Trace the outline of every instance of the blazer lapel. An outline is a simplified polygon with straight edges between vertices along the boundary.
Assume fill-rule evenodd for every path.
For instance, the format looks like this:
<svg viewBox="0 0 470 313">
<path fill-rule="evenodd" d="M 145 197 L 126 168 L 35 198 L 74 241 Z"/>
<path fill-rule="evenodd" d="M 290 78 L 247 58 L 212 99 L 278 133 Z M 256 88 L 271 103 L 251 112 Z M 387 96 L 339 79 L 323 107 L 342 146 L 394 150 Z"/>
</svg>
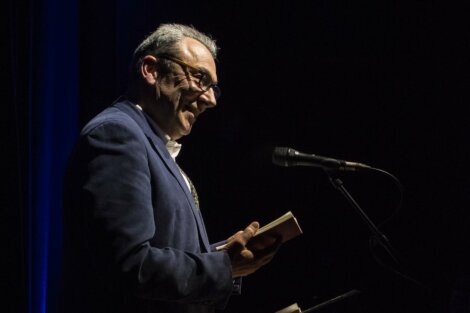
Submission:
<svg viewBox="0 0 470 313">
<path fill-rule="evenodd" d="M 185 194 L 197 223 L 201 240 L 206 251 L 210 251 L 210 246 L 202 217 L 199 211 L 196 207 L 191 193 L 186 184 L 178 167 L 173 159 L 170 155 L 162 139 L 155 132 L 152 128 L 143 112 L 138 109 L 134 104 L 127 100 L 123 99 L 118 99 L 113 105 L 133 118 L 142 129 L 144 133 L 153 145 L 155 150 L 163 161 L 173 176 L 175 177 Z"/>
</svg>

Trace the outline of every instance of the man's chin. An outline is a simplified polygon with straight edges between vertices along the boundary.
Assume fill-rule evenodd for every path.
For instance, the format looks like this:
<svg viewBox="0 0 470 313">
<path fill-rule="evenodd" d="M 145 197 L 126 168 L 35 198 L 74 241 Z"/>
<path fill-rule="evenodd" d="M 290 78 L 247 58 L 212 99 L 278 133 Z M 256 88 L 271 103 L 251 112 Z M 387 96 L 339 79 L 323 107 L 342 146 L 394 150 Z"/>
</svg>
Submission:
<svg viewBox="0 0 470 313">
<path fill-rule="evenodd" d="M 178 139 L 184 136 L 185 136 L 189 135 L 192 129 L 192 125 L 190 124 L 186 124 L 184 125 L 180 125 L 177 132 L 176 131 L 177 138 L 175 137 L 174 139 Z"/>
</svg>

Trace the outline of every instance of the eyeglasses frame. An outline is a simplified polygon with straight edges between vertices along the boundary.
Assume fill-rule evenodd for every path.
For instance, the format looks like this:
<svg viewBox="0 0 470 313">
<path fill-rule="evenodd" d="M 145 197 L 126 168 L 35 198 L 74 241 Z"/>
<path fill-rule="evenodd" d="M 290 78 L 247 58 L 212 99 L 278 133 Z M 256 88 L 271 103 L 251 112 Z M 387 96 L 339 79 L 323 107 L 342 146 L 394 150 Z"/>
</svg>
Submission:
<svg viewBox="0 0 470 313">
<path fill-rule="evenodd" d="M 212 87 L 214 94 L 215 98 L 217 99 L 220 97 L 221 93 L 220 87 L 216 84 L 212 83 L 205 87 L 202 85 L 202 81 L 206 76 L 210 77 L 210 74 L 206 71 L 185 62 L 180 59 L 167 54 L 160 54 L 156 57 L 163 59 L 169 60 L 174 62 L 180 65 L 180 66 L 188 68 L 195 72 L 196 72 L 202 76 L 200 78 L 194 77 L 190 72 L 189 74 L 195 78 L 197 79 L 197 84 L 201 91 L 206 92 L 210 90 Z"/>
</svg>

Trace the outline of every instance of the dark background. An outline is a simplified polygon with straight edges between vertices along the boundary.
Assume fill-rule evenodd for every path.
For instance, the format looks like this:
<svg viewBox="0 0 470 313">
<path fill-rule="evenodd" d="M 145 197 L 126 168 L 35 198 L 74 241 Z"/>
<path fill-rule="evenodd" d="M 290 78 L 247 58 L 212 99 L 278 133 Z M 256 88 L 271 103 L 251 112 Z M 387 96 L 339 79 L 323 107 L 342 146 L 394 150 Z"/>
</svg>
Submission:
<svg viewBox="0 0 470 313">
<path fill-rule="evenodd" d="M 272 2 L 202 1 L 166 2 L 140 0 L 136 1 L 79 1 L 79 122 L 80 126 L 124 92 L 128 65 L 135 46 L 162 22 L 192 24 L 200 30 L 212 34 L 220 46 L 218 73 L 222 94 L 219 106 L 201 116 L 191 135 L 184 139 L 179 161 L 197 187 L 210 238 L 215 241 L 224 239 L 253 220 L 265 223 L 291 209 L 297 217 L 305 233 L 283 246 L 271 264 L 244 279 L 243 294 L 230 300 L 226 312 L 273 312 L 296 302 L 304 309 L 353 289 L 361 290 L 360 295 L 330 306 L 318 312 L 450 312 L 451 295 L 467 277 L 469 262 L 465 257 L 469 248 L 469 150 L 467 136 L 469 119 L 467 113 L 470 62 L 469 15 L 464 6 L 444 1 L 276 1 Z M 374 254 L 386 265 L 392 263 L 379 247 L 369 248 L 369 229 L 348 203 L 330 184 L 327 175 L 318 168 L 284 168 L 271 165 L 270 152 L 274 146 L 288 146 L 303 152 L 362 162 L 387 171 L 396 176 L 404 187 L 402 208 L 396 213 L 399 191 L 388 176 L 368 172 L 340 174 L 345 185 L 373 221 L 378 224 L 393 216 L 380 227 L 403 259 L 402 271 L 411 278 L 405 278 L 375 260 Z M 6 192 L 15 195 L 5 207 L 11 208 L 8 234 L 14 234 L 15 257 L 11 262 L 22 274 L 17 296 L 10 299 L 24 307 L 26 299 L 24 274 L 26 270 L 24 204 L 26 195 L 21 188 L 27 174 L 19 170 L 20 174 Z M 20 139 L 28 137 L 23 127 L 18 127 L 8 141 L 21 155 L 9 154 L 12 177 L 27 161 Z M 21 126 L 26 118 L 20 100 L 14 109 L 2 109 L 2 119 L 14 115 Z"/>
</svg>

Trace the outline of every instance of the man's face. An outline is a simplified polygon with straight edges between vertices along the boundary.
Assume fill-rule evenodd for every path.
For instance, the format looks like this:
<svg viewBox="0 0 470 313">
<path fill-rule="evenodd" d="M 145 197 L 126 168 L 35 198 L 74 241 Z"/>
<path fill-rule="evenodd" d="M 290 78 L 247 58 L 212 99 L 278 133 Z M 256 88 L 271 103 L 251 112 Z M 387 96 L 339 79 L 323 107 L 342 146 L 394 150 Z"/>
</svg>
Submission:
<svg viewBox="0 0 470 313">
<path fill-rule="evenodd" d="M 213 108 L 216 104 L 216 99 L 213 89 L 203 90 L 199 83 L 200 73 L 196 70 L 199 70 L 210 76 L 210 81 L 217 82 L 216 69 L 215 63 L 209 50 L 201 43 L 191 38 L 185 38 L 182 42 L 181 48 L 177 55 L 171 56 L 175 61 L 169 60 L 170 64 L 170 71 L 162 75 L 157 73 L 156 90 L 156 106 L 151 110 L 155 113 L 153 117 L 161 129 L 173 139 L 177 139 L 189 134 L 198 116 L 208 108 Z"/>
</svg>

